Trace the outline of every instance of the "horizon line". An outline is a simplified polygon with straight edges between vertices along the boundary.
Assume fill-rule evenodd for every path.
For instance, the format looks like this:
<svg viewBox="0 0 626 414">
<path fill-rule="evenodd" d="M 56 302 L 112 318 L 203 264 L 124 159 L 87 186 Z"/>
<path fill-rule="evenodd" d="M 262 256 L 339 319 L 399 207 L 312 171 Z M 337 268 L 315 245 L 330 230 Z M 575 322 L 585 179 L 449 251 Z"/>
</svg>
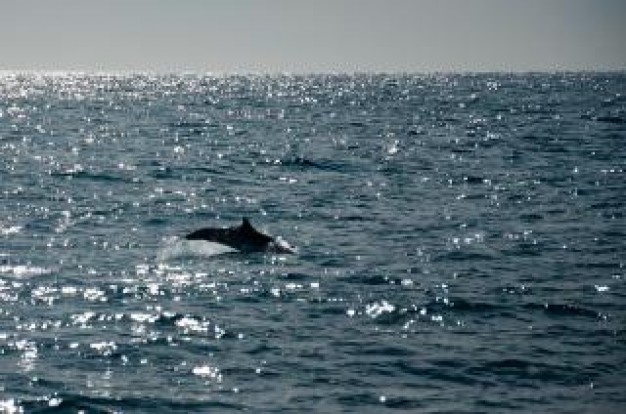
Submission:
<svg viewBox="0 0 626 414">
<path fill-rule="evenodd" d="M 167 70 L 133 69 L 114 70 L 82 69 L 0 69 L 0 76 L 15 75 L 32 75 L 55 76 L 71 75 L 112 76 L 145 75 L 158 76 L 208 76 L 219 77 L 242 76 L 270 77 L 319 76 L 356 76 L 360 75 L 371 76 L 389 75 L 394 76 L 418 76 L 451 75 L 506 74 L 516 75 L 531 74 L 554 74 L 583 73 L 598 74 L 602 73 L 613 74 L 626 73 L 626 67 L 622 68 L 592 68 L 537 69 L 477 70 L 463 69 L 411 71 L 399 70 L 395 71 L 383 70 L 361 70 L 301 71 L 257 71 L 253 70 L 239 71 Z"/>
</svg>

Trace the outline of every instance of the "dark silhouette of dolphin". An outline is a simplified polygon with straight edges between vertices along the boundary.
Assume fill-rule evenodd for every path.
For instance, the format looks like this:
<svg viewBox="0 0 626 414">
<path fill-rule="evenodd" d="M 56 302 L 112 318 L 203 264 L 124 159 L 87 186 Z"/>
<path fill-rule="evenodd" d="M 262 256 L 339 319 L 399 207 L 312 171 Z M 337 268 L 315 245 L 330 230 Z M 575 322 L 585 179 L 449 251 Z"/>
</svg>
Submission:
<svg viewBox="0 0 626 414">
<path fill-rule="evenodd" d="M 280 253 L 296 253 L 296 250 L 283 240 L 269 236 L 258 231 L 252 226 L 248 218 L 244 217 L 241 225 L 227 228 L 203 228 L 186 235 L 184 239 L 191 240 L 200 240 L 213 242 L 228 246 L 244 253 L 269 251 Z"/>
</svg>

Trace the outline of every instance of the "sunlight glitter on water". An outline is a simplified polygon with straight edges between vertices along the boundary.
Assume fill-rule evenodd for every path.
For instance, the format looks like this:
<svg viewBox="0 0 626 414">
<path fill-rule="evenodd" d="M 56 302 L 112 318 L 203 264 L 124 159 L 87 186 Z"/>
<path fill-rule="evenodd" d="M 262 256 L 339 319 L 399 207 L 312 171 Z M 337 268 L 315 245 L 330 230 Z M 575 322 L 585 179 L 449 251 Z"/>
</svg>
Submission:
<svg viewBox="0 0 626 414">
<path fill-rule="evenodd" d="M 624 117 L 623 77 L 600 74 L 559 74 L 243 76 L 59 74 L 52 76 L 0 76 L 0 314 L 0 349 L 5 361 L 0 383 L 3 403 L 14 410 L 50 410 L 48 403 L 62 399 L 58 408 L 98 406 L 93 410 L 150 412 L 157 405 L 171 411 L 371 411 L 393 409 L 408 411 L 581 411 L 600 402 L 623 403 L 616 379 L 623 286 L 621 251 L 623 210 L 622 126 Z M 193 229 L 236 222 L 247 214 L 301 247 L 296 256 L 219 254 L 210 246 L 180 240 Z M 537 399 L 509 392 L 530 390 Z"/>
</svg>

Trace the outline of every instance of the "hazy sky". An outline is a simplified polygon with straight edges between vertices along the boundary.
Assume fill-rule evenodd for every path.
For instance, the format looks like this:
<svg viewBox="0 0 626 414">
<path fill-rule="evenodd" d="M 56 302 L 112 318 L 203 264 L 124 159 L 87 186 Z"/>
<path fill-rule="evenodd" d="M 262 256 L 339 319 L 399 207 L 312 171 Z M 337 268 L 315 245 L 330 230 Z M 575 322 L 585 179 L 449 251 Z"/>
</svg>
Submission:
<svg viewBox="0 0 626 414">
<path fill-rule="evenodd" d="M 223 72 L 344 72 L 362 71 L 408 72 L 509 70 L 626 69 L 626 0 L 0 0 L 0 70 L 174 71 Z"/>
</svg>

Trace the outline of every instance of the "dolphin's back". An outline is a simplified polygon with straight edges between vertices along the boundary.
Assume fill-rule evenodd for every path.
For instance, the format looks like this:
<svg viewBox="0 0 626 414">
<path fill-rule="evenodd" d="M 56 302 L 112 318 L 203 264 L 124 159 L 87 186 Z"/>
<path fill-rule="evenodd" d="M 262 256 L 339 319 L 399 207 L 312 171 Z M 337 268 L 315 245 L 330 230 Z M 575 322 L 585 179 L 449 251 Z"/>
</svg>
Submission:
<svg viewBox="0 0 626 414">
<path fill-rule="evenodd" d="M 204 240 L 216 242 L 223 242 L 228 239 L 228 233 L 232 232 L 232 229 L 209 228 L 203 228 L 186 235 L 185 238 L 188 240 Z"/>
<path fill-rule="evenodd" d="M 185 236 L 186 240 L 203 240 L 222 244 L 244 252 L 259 251 L 267 250 L 269 245 L 274 242 L 274 238 L 259 232 L 252 226 L 247 218 L 244 218 L 241 225 L 228 228 L 205 228 L 197 230 Z"/>
</svg>

